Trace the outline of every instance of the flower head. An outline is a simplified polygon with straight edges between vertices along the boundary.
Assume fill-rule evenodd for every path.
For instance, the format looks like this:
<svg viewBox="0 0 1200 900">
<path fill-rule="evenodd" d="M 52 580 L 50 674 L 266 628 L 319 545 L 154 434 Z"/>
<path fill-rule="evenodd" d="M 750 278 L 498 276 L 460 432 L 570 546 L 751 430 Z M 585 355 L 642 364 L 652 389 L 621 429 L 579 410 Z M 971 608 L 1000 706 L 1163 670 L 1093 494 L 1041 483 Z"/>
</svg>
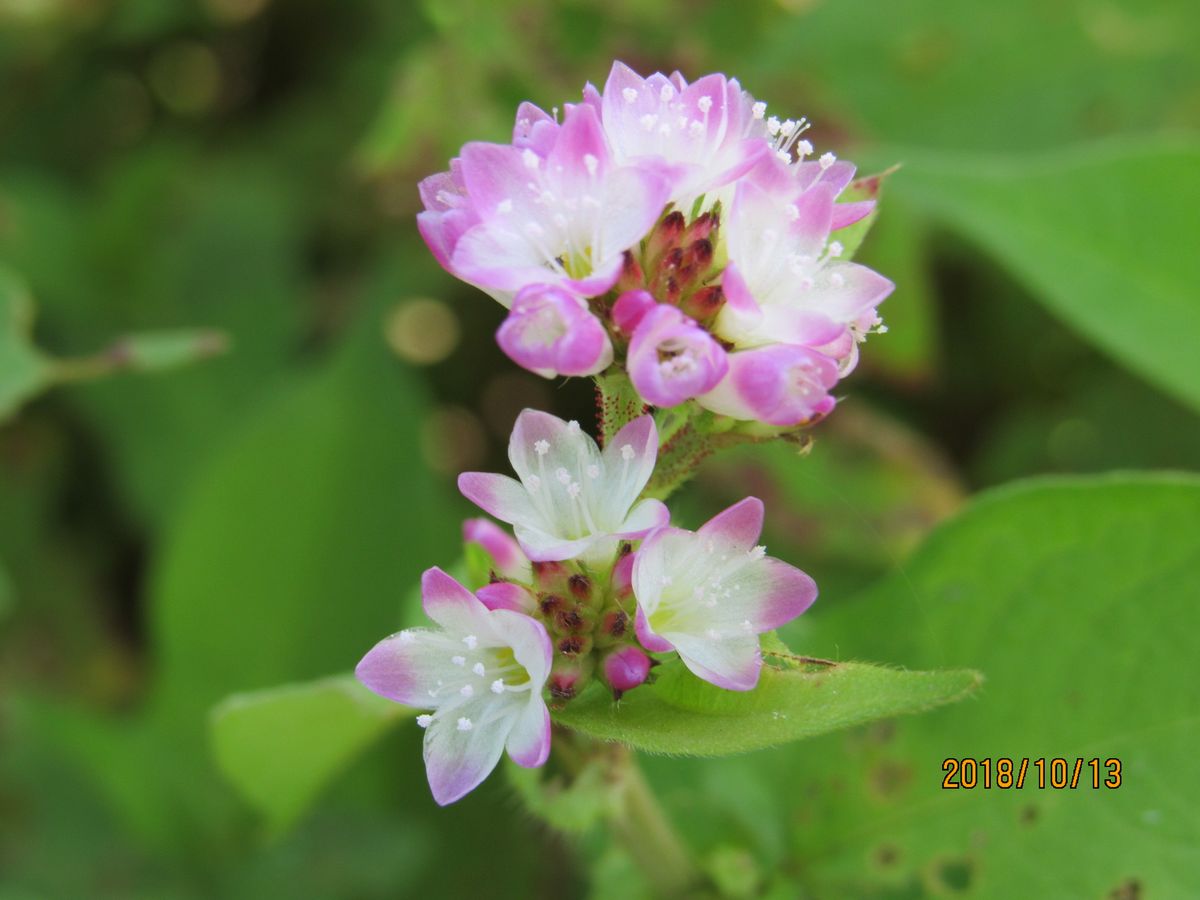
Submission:
<svg viewBox="0 0 1200 900">
<path fill-rule="evenodd" d="M 782 625 L 804 612 L 817 597 L 816 585 L 806 573 L 766 555 L 763 547 L 755 546 L 763 524 L 763 505 L 757 498 L 746 498 L 709 520 L 697 533 L 667 526 L 656 531 L 643 542 L 634 562 L 633 584 L 638 606 L 636 628 L 640 643 L 652 652 L 677 651 L 685 665 L 698 677 L 730 690 L 749 690 L 757 684 L 761 666 L 759 635 Z"/>
<path fill-rule="evenodd" d="M 366 654 L 356 669 L 356 677 L 373 692 L 407 706 L 433 711 L 418 717 L 418 723 L 425 728 L 424 751 L 427 774 L 434 798 L 441 806 L 455 801 L 479 785 L 494 768 L 505 749 L 517 764 L 531 768 L 545 763 L 550 747 L 550 716 L 542 695 L 552 665 L 552 647 L 544 627 L 533 619 L 508 610 L 488 610 L 472 593 L 439 568 L 430 568 L 422 578 L 423 609 L 441 628 L 405 630 L 380 642 Z"/>
<path fill-rule="evenodd" d="M 655 499 L 636 500 L 651 476 L 657 454 L 657 432 L 651 416 L 641 416 L 621 429 L 601 452 L 594 441 L 575 421 L 567 422 L 547 413 L 525 409 L 519 416 L 510 440 L 508 456 L 519 480 L 497 474 L 467 472 L 458 477 L 459 488 L 466 497 L 497 518 L 513 525 L 517 540 L 530 559 L 539 562 L 584 558 L 601 560 L 615 553 L 619 539 L 636 539 L 668 521 L 667 507 Z"/>
<path fill-rule="evenodd" d="M 423 191 L 427 209 L 421 229 L 438 259 L 454 274 L 489 291 L 507 307 L 519 289 L 534 284 L 555 284 L 586 298 L 607 292 L 620 273 L 624 251 L 638 242 L 658 218 L 667 199 L 668 185 L 661 175 L 644 167 L 621 165 L 613 159 L 594 108 L 583 103 L 569 109 L 561 127 L 540 119 L 524 130 L 518 118 L 521 146 L 483 143 L 468 143 L 448 175 L 434 176 L 443 195 Z M 442 205 L 463 210 L 451 222 Z"/>
<path fill-rule="evenodd" d="M 628 350 L 627 367 L 631 380 L 642 398 L 655 406 L 671 407 L 713 389 L 725 375 L 728 367 L 725 351 L 706 330 L 674 307 L 659 304 L 642 316 L 635 329 Z"/>
<path fill-rule="evenodd" d="M 605 328 L 587 309 L 586 302 L 554 285 L 529 285 L 517 294 L 508 317 L 497 332 L 497 340 L 504 352 L 521 366 L 547 378 L 562 375 L 580 376 L 596 374 L 606 368 L 612 361 L 612 346 Z"/>
</svg>

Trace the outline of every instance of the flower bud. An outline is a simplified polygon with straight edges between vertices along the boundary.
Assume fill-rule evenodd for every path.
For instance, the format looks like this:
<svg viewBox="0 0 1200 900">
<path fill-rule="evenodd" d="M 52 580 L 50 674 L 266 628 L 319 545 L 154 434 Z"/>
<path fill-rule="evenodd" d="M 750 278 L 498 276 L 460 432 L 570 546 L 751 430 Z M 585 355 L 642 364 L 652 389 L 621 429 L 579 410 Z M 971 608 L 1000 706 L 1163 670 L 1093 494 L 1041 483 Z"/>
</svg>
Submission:
<svg viewBox="0 0 1200 900">
<path fill-rule="evenodd" d="M 681 303 L 680 307 L 683 312 L 695 319 L 701 321 L 709 320 L 719 312 L 725 301 L 724 293 L 722 288 L 719 284 L 704 287 L 694 292 Z"/>
<path fill-rule="evenodd" d="M 531 614 L 536 610 L 538 605 L 532 594 L 523 586 L 509 582 L 497 582 L 483 586 L 475 594 L 489 610 L 505 609 L 512 610 L 527 615 Z"/>
<path fill-rule="evenodd" d="M 479 545 L 492 560 L 493 571 L 505 577 L 520 580 L 526 580 L 529 573 L 529 561 L 514 538 L 506 531 L 490 520 L 482 517 L 465 520 L 462 529 L 464 543 Z"/>
<path fill-rule="evenodd" d="M 700 405 L 720 414 L 743 420 L 757 420 L 771 425 L 790 426 L 809 423 L 827 414 L 836 403 L 829 393 L 838 380 L 838 369 L 834 360 L 805 347 L 778 344 L 729 354 L 729 373 L 714 389 L 697 398 Z"/>
<path fill-rule="evenodd" d="M 643 288 L 646 280 L 641 266 L 631 251 L 626 250 L 623 257 L 622 270 L 615 287 L 618 292 L 625 292 Z"/>
<path fill-rule="evenodd" d="M 602 666 L 604 680 L 610 685 L 617 700 L 625 692 L 638 686 L 645 682 L 651 667 L 651 660 L 642 650 L 632 645 L 627 645 L 605 656 Z"/>
<path fill-rule="evenodd" d="M 605 327 L 588 309 L 585 302 L 560 288 L 544 285 L 530 285 L 517 294 L 508 317 L 497 332 L 497 340 L 503 351 L 521 366 L 547 378 L 563 375 L 591 375 L 602 371 L 612 361 L 612 348 Z"/>
<path fill-rule="evenodd" d="M 595 665 L 592 655 L 568 656 L 556 653 L 548 681 L 548 686 L 551 696 L 559 700 L 568 700 L 575 696 L 584 687 L 594 671 Z"/>
<path fill-rule="evenodd" d="M 641 397 L 655 406 L 672 407 L 715 388 L 729 369 L 725 351 L 709 334 L 677 309 L 664 305 L 659 305 L 647 313 L 639 324 L 630 343 L 627 361 L 628 374 Z"/>
<path fill-rule="evenodd" d="M 632 290 L 621 294 L 617 299 L 612 309 L 612 319 L 619 329 L 627 334 L 632 334 L 645 314 L 657 304 L 654 298 L 647 290 Z"/>
</svg>

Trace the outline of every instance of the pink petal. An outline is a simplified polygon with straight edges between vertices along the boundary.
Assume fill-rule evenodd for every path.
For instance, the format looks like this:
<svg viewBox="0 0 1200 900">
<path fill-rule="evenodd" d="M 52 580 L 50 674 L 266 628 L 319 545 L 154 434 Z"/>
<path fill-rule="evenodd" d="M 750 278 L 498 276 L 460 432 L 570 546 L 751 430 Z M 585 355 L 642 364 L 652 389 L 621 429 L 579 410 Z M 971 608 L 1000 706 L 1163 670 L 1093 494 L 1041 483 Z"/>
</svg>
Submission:
<svg viewBox="0 0 1200 900">
<path fill-rule="evenodd" d="M 507 476 L 490 473 L 466 472 L 459 475 L 458 486 L 461 493 L 482 509 L 502 521 L 512 524 L 536 524 L 542 520 L 529 499 L 528 493 L 521 483 Z"/>
<path fill-rule="evenodd" d="M 483 586 L 476 591 L 476 597 L 490 610 L 496 610 L 503 609 L 531 615 L 536 608 L 536 601 L 530 591 L 520 585 L 509 582 L 496 582 Z"/>
<path fill-rule="evenodd" d="M 464 634 L 481 629 L 487 629 L 487 609 L 472 592 L 438 567 L 432 567 L 423 573 L 421 583 L 422 606 L 429 618 L 449 631 Z"/>
<path fill-rule="evenodd" d="M 436 716 L 425 732 L 424 749 L 427 776 L 435 801 L 440 805 L 445 806 L 460 799 L 480 784 L 493 771 L 503 752 L 510 725 L 508 718 L 499 718 L 488 722 L 480 717 L 480 723 L 465 731 L 457 729 L 457 717 L 451 713 L 444 716 Z"/>
<path fill-rule="evenodd" d="M 636 504 L 622 523 L 614 536 L 620 538 L 630 540 L 640 539 L 653 530 L 668 524 L 670 513 L 665 504 L 658 500 L 647 498 Z"/>
<path fill-rule="evenodd" d="M 639 641 L 644 648 L 651 652 L 668 652 L 675 649 L 671 642 L 654 633 L 643 608 L 639 605 L 637 609 L 635 621 L 635 631 Z"/>
<path fill-rule="evenodd" d="M 713 517 L 698 529 L 698 534 L 706 538 L 710 538 L 722 546 L 723 552 L 736 553 L 743 553 L 752 549 L 757 543 L 761 534 L 764 520 L 764 505 L 757 497 L 746 497 Z"/>
<path fill-rule="evenodd" d="M 761 652 L 757 635 L 740 636 L 719 640 L 708 640 L 690 635 L 671 634 L 671 638 L 684 665 L 698 677 L 727 690 L 745 691 L 752 690 L 757 685 L 761 669 Z"/>
<path fill-rule="evenodd" d="M 549 711 L 539 694 L 532 697 L 512 727 L 507 740 L 507 753 L 519 765 L 526 768 L 534 768 L 542 765 L 547 761 L 551 746 L 551 723 Z"/>
<path fill-rule="evenodd" d="M 507 577 L 517 578 L 528 573 L 528 561 L 511 535 L 491 521 L 484 518 L 472 518 L 463 522 L 463 543 L 474 543 L 479 545 L 491 558 L 499 572 Z"/>
</svg>

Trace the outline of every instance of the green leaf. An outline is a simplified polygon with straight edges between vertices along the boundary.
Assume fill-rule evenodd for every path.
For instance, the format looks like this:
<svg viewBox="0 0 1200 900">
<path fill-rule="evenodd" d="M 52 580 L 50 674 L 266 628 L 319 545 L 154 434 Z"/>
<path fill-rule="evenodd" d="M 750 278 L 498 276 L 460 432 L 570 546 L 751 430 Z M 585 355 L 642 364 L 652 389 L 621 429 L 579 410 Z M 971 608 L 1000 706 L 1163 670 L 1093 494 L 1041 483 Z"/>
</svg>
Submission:
<svg viewBox="0 0 1200 900">
<path fill-rule="evenodd" d="M 913 885 L 912 897 L 936 895 L 935 885 L 951 874 L 967 886 L 954 896 L 999 898 L 1022 896 L 1102 897 L 1135 882 L 1142 896 L 1196 896 L 1200 891 L 1200 862 L 1192 836 L 1200 832 L 1200 812 L 1187 799 L 1200 793 L 1194 739 L 1200 724 L 1200 703 L 1191 687 L 1200 644 L 1195 610 L 1200 587 L 1200 477 L 1164 474 L 1042 480 L 992 492 L 934 534 L 904 569 L 865 595 L 797 622 L 791 642 L 812 651 L 884 654 L 916 666 L 976 666 L 988 672 L 988 686 L 976 702 L 852 739 L 817 741 L 758 764 L 763 777 L 789 781 L 793 795 L 807 797 L 805 821 L 816 824 L 799 846 L 818 896 L 872 895 L 886 885 Z M 1118 790 L 1000 789 L 942 790 L 942 761 L 948 757 L 999 758 L 1122 759 L 1124 782 Z"/>
<path fill-rule="evenodd" d="M 273 831 L 279 832 L 292 825 L 325 785 L 354 758 L 408 712 L 406 708 L 373 694 L 349 676 L 345 676 L 231 696 L 214 709 L 210 718 L 210 734 L 218 766 L 231 783 L 267 818 Z"/>
<path fill-rule="evenodd" d="M 789 657 L 774 657 L 787 666 L 764 665 L 759 685 L 751 692 L 726 691 L 696 678 L 677 659 L 660 666 L 655 684 L 631 692 L 616 705 L 606 691 L 596 686 L 555 714 L 558 722 L 586 735 L 622 743 L 649 752 L 679 755 L 718 756 L 741 753 L 794 741 L 884 717 L 917 712 L 963 698 L 978 687 L 983 678 L 974 671 L 910 672 L 855 662 L 791 664 Z"/>
<path fill-rule="evenodd" d="M 31 332 L 34 309 L 32 300 L 25 285 L 10 271 L 0 267 L 0 423 L 17 411 L 24 402 L 42 390 L 47 384 L 50 374 L 49 361 L 32 345 Z"/>
<path fill-rule="evenodd" d="M 1094 145 L 1026 159 L 1008 160 L 931 155 L 918 150 L 908 159 L 895 187 L 998 258 L 1057 315 L 1116 359 L 1196 410 L 1200 410 L 1200 360 L 1195 337 L 1200 331 L 1200 305 L 1196 301 L 1196 285 L 1200 283 L 1200 255 L 1194 251 L 1194 198 L 1200 195 L 1200 145 L 1193 141 L 1161 141 Z"/>
<path fill-rule="evenodd" d="M 879 214 L 878 202 L 881 194 L 884 179 L 895 171 L 894 168 L 877 174 L 857 179 L 849 184 L 838 198 L 839 203 L 859 202 L 872 200 L 878 203 L 868 215 L 849 226 L 838 231 L 835 236 L 843 246 L 842 259 L 849 260 L 853 258 Z"/>
</svg>

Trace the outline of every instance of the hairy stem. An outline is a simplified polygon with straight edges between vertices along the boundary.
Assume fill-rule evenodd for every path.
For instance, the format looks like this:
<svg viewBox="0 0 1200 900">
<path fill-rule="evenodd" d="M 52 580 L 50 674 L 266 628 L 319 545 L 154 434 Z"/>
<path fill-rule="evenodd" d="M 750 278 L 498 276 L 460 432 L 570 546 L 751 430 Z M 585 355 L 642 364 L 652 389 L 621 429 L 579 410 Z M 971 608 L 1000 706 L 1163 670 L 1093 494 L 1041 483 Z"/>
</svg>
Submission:
<svg viewBox="0 0 1200 900">
<path fill-rule="evenodd" d="M 644 777 L 632 751 L 626 751 L 620 770 L 618 789 L 622 792 L 619 810 L 610 821 L 614 835 L 660 896 L 668 898 L 687 896 L 690 889 L 700 881 L 700 875 L 685 845 L 664 813 Z"/>
</svg>

